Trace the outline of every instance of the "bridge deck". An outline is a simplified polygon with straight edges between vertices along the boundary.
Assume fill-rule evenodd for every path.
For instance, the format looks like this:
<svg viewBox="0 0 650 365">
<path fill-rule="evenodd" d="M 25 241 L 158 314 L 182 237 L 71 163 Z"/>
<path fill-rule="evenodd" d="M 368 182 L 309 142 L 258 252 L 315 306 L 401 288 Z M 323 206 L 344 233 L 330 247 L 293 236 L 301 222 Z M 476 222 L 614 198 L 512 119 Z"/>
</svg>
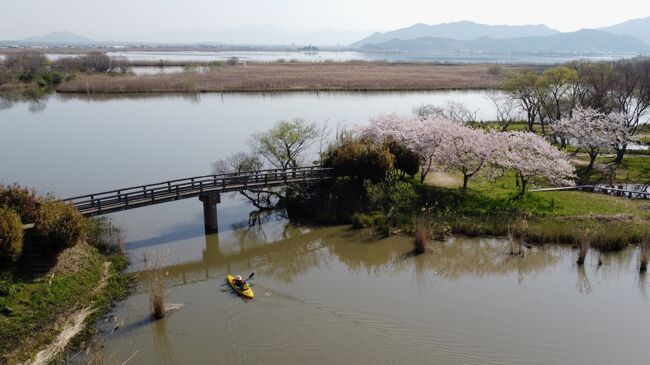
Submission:
<svg viewBox="0 0 650 365">
<path fill-rule="evenodd" d="M 281 186 L 292 183 L 318 182 L 331 178 L 331 169 L 318 166 L 308 167 L 257 171 L 228 174 L 210 175 L 174 180 L 86 195 L 65 199 L 64 201 L 74 204 L 81 213 L 86 216 L 100 215 L 178 200 L 190 198 L 212 193 L 221 193 L 244 190 L 251 190 Z"/>
</svg>

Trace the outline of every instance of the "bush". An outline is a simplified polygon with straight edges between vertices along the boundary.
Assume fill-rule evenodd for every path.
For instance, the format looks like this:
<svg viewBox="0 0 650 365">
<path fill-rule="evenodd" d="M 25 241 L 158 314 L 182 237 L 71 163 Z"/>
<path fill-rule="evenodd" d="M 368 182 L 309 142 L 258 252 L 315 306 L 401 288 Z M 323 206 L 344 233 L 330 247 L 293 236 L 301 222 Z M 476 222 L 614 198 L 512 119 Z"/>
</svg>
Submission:
<svg viewBox="0 0 650 365">
<path fill-rule="evenodd" d="M 34 221 L 36 215 L 38 199 L 37 198 L 34 190 L 14 184 L 7 186 L 0 184 L 0 207 L 4 207 L 15 211 L 20 217 L 20 218 L 23 223 L 30 223 Z"/>
<path fill-rule="evenodd" d="M 382 180 L 393 167 L 394 161 L 394 157 L 387 148 L 373 144 L 355 140 L 351 140 L 343 143 L 341 146 L 330 152 L 330 156 L 326 160 L 326 166 L 333 166 L 335 175 L 340 176 L 344 176 L 355 177 L 361 180 L 370 180 L 374 182 Z"/>
<path fill-rule="evenodd" d="M 373 209 L 381 210 L 388 218 L 397 213 L 404 213 L 414 208 L 414 204 L 419 196 L 412 184 L 408 182 L 400 180 L 393 175 L 378 183 L 367 182 L 365 185 L 367 195 Z"/>
<path fill-rule="evenodd" d="M 9 209 L 0 207 L 0 265 L 2 265 L 15 262 L 18 259 L 22 252 L 23 242 L 23 230 L 21 221 L 17 213 Z"/>
<path fill-rule="evenodd" d="M 386 224 L 386 219 L 383 215 L 379 214 L 370 215 L 361 213 L 358 213 L 353 215 L 351 219 L 352 221 L 352 227 L 356 229 L 360 229 L 364 228 L 382 226 Z"/>
<path fill-rule="evenodd" d="M 23 82 L 32 82 L 37 75 L 45 71 L 49 63 L 45 55 L 38 52 L 30 51 L 26 51 L 7 55 L 4 63 L 14 74 L 18 75 L 19 80 Z"/>
<path fill-rule="evenodd" d="M 34 230 L 37 236 L 45 243 L 58 249 L 62 249 L 74 246 L 80 238 L 82 232 L 83 218 L 74 206 L 62 202 L 54 201 L 48 201 L 41 204 L 37 211 Z"/>
<path fill-rule="evenodd" d="M 419 172 L 420 168 L 420 160 L 418 155 L 403 145 L 393 142 L 388 145 L 390 151 L 395 157 L 395 168 L 399 170 L 408 175 L 413 176 Z"/>
</svg>

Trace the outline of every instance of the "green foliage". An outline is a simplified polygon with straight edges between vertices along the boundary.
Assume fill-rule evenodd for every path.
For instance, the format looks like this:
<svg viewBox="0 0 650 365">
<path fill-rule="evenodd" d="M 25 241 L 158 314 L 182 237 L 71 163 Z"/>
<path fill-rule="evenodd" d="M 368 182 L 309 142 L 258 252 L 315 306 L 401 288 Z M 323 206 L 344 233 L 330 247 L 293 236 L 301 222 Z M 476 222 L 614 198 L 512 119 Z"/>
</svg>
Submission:
<svg viewBox="0 0 650 365">
<path fill-rule="evenodd" d="M 35 75 L 32 81 L 36 82 L 40 87 L 48 88 L 53 87 L 59 84 L 63 81 L 65 77 L 62 73 L 55 71 L 45 71 L 47 72 L 42 72 Z"/>
<path fill-rule="evenodd" d="M 352 227 L 356 229 L 366 228 L 373 227 L 382 226 L 386 224 L 386 217 L 381 214 L 369 214 L 357 213 L 352 216 Z"/>
<path fill-rule="evenodd" d="M 387 217 L 391 217 L 396 213 L 403 213 L 412 208 L 419 195 L 411 182 L 403 181 L 394 175 L 390 175 L 385 179 L 376 183 L 369 181 L 365 183 L 368 198 L 373 209 L 377 209 L 384 213 Z"/>
<path fill-rule="evenodd" d="M 280 169 L 299 167 L 302 163 L 303 154 L 314 142 L 322 134 L 315 123 L 307 123 L 304 119 L 297 118 L 290 121 L 282 121 L 278 122 L 269 130 L 265 132 L 253 134 L 250 141 L 250 145 L 253 152 L 263 157 L 273 166 Z"/>
<path fill-rule="evenodd" d="M 9 209 L 0 207 L 0 266 L 15 262 L 20 256 L 22 252 L 23 242 L 23 227 L 18 214 Z"/>
<path fill-rule="evenodd" d="M 29 223 L 34 221 L 37 209 L 38 199 L 34 190 L 14 184 L 12 185 L 4 185 L 0 184 L 0 207 L 4 207 L 13 210 L 18 213 L 22 222 L 25 223 Z"/>
<path fill-rule="evenodd" d="M 36 214 L 35 225 L 34 229 L 37 236 L 49 247 L 60 249 L 70 247 L 76 244 L 81 236 L 82 230 L 83 218 L 74 206 L 62 202 L 54 201 L 46 201 L 41 204 Z"/>
<path fill-rule="evenodd" d="M 390 151 L 395 157 L 395 168 L 401 171 L 410 176 L 415 176 L 419 172 L 420 168 L 420 159 L 418 155 L 404 146 L 397 143 L 393 142 L 388 145 Z"/>
<path fill-rule="evenodd" d="M 393 168 L 395 158 L 386 147 L 369 142 L 352 139 L 346 141 L 340 146 L 331 151 L 326 159 L 325 165 L 333 167 L 336 176 L 342 176 L 353 177 L 362 180 L 370 180 L 374 182 L 382 180 Z"/>
</svg>

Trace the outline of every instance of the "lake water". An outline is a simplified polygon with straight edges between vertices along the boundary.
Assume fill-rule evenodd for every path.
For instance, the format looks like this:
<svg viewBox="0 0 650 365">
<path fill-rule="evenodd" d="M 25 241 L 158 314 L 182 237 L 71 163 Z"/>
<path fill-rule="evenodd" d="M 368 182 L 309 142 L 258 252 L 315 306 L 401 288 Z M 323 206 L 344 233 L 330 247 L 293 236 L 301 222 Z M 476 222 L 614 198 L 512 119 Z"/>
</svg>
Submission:
<svg viewBox="0 0 650 365">
<path fill-rule="evenodd" d="M 138 273 L 135 293 L 117 306 L 100 326 L 104 363 L 133 363 L 248 364 L 363 363 L 516 364 L 646 363 L 650 304 L 645 276 L 637 274 L 637 252 L 633 249 L 605 256 L 601 268 L 591 256 L 584 268 L 576 268 L 574 252 L 568 247 L 547 246 L 526 250 L 524 257 L 510 257 L 505 240 L 453 238 L 446 242 L 432 242 L 427 253 L 413 257 L 411 238 L 399 236 L 381 240 L 364 231 L 352 231 L 347 227 L 313 227 L 291 224 L 281 212 L 263 217 L 261 225 L 248 226 L 250 206 L 235 196 L 225 196 L 219 207 L 219 234 L 204 234 L 202 208 L 197 198 L 112 214 L 111 218 L 126 230 L 130 271 Z M 494 113 L 484 91 L 413 93 L 330 93 L 107 96 L 52 95 L 40 101 L 4 103 L 0 115 L 0 180 L 30 185 L 62 197 L 209 173 L 211 162 L 245 148 L 248 135 L 266 129 L 278 120 L 298 117 L 330 124 L 331 129 L 365 123 L 373 115 L 393 112 L 408 113 L 422 102 L 443 105 L 448 101 L 461 101 L 487 119 Z M 149 318 L 144 255 L 167 255 L 168 302 L 186 306 L 155 324 Z M 222 286 L 225 274 L 256 272 L 254 301 L 244 301 Z M 72 363 L 86 361 L 81 354 L 70 354 Z"/>
<path fill-rule="evenodd" d="M 313 52 L 291 51 L 115 51 L 106 53 L 113 57 L 123 57 L 132 61 L 194 61 L 198 62 L 225 61 L 232 57 L 238 57 L 241 61 L 272 62 L 282 61 L 319 62 L 332 61 L 336 62 L 351 61 L 423 62 L 460 63 L 540 64 L 558 64 L 576 60 L 589 60 L 596 61 L 635 57 L 639 54 L 520 54 L 498 53 L 444 52 L 369 52 L 347 51 L 323 51 Z M 53 60 L 63 57 L 80 56 L 76 54 L 46 54 L 49 59 Z M 1 53 L 0 60 L 4 57 Z"/>
<path fill-rule="evenodd" d="M 133 61 L 199 61 L 203 62 L 214 61 L 224 61 L 232 57 L 237 57 L 241 61 L 272 62 L 281 61 L 319 62 L 330 61 L 338 62 L 347 61 L 377 61 L 400 62 L 434 62 L 457 63 L 498 63 L 507 64 L 511 63 L 558 64 L 580 59 L 597 61 L 602 60 L 612 60 L 622 58 L 631 58 L 637 56 L 636 54 L 612 54 L 604 55 L 582 54 L 527 54 L 471 53 L 461 52 L 457 53 L 387 52 L 328 51 L 310 52 L 288 51 L 124 51 L 122 52 L 109 52 L 109 56 L 124 57 Z"/>
</svg>

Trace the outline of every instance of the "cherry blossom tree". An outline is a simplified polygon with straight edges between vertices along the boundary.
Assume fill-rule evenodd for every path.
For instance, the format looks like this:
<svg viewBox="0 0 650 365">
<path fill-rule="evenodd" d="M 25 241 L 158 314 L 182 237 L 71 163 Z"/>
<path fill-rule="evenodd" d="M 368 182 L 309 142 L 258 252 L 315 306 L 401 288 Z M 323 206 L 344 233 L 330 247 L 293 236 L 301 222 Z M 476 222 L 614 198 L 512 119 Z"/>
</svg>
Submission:
<svg viewBox="0 0 650 365">
<path fill-rule="evenodd" d="M 458 171 L 463 174 L 463 189 L 467 189 L 468 180 L 477 175 L 483 169 L 491 166 L 496 152 L 501 148 L 500 143 L 503 139 L 497 138 L 499 132 L 492 131 L 488 133 L 481 129 L 477 129 L 454 123 L 451 123 L 444 132 L 442 145 L 437 156 L 439 163 L 448 169 L 453 169 Z"/>
<path fill-rule="evenodd" d="M 553 123 L 552 126 L 554 133 L 568 140 L 580 150 L 586 152 L 590 158 L 590 162 L 587 168 L 587 174 L 592 170 L 596 159 L 599 154 L 625 146 L 634 139 L 626 125 L 626 118 L 624 114 L 618 113 L 611 113 L 607 114 L 590 108 L 579 108 L 573 111 L 573 116 L 568 119 L 562 119 Z"/>
<path fill-rule="evenodd" d="M 370 120 L 370 124 L 360 129 L 361 137 L 371 139 L 375 141 L 393 141 L 399 143 L 418 155 L 420 161 L 421 171 L 420 179 L 423 183 L 428 174 L 435 168 L 436 162 L 436 155 L 441 147 L 444 137 L 449 129 L 454 127 L 457 124 L 443 117 L 432 115 L 420 117 L 415 115 L 411 116 L 405 116 L 397 114 L 390 114 L 377 117 Z"/>
<path fill-rule="evenodd" d="M 569 161 L 568 155 L 555 147 L 544 138 L 529 132 L 512 132 L 510 133 L 500 133 L 494 138 L 500 140 L 497 144 L 500 148 L 496 154 L 495 163 L 502 168 L 514 170 L 520 180 L 521 195 L 525 194 L 526 190 L 530 183 L 544 181 L 556 185 L 573 186 L 575 177 L 574 168 Z"/>
</svg>

